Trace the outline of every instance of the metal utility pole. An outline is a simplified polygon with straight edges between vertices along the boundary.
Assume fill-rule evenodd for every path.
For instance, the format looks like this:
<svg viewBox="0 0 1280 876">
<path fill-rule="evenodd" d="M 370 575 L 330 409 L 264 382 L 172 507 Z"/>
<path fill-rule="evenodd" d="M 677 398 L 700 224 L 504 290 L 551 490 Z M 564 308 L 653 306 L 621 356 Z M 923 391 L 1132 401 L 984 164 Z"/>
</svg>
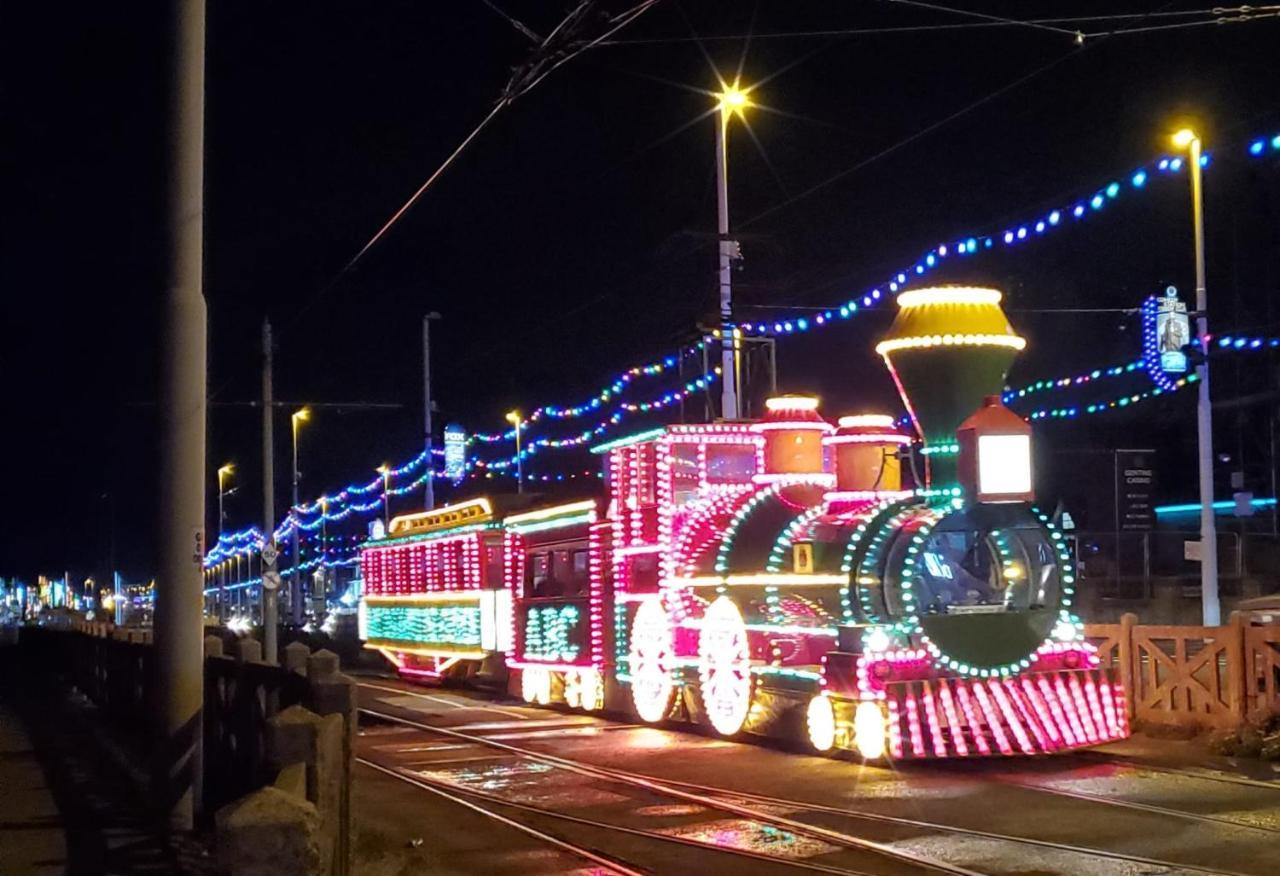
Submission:
<svg viewBox="0 0 1280 876">
<path fill-rule="evenodd" d="M 423 369 L 424 403 L 424 471 L 425 479 L 424 496 L 425 510 L 434 509 L 434 462 L 432 454 L 433 444 L 432 403 L 430 361 L 430 321 L 442 319 L 438 312 L 430 312 L 423 316 Z"/>
<path fill-rule="evenodd" d="M 162 361 L 159 517 L 160 564 L 156 586 L 154 634 L 158 704 L 154 714 L 158 757 L 154 764 L 154 798 L 165 807 L 170 829 L 190 832 L 201 796 L 203 675 L 203 559 L 205 551 L 206 307 L 202 292 L 205 0 L 182 0 L 173 9 L 173 32 L 168 239 L 169 277 L 165 300 Z"/>
<path fill-rule="evenodd" d="M 262 396 L 263 518 L 263 552 L 260 565 L 263 635 L 263 655 L 265 662 L 278 663 L 277 631 L 278 625 L 278 589 L 269 582 L 268 573 L 275 575 L 278 549 L 274 542 L 274 506 L 273 363 L 272 334 L 269 320 L 264 319 L 262 332 L 263 352 Z"/>
<path fill-rule="evenodd" d="M 732 291 L 731 287 L 732 259 L 736 252 L 737 242 L 728 239 L 729 227 L 727 181 L 727 129 L 732 112 L 723 99 L 716 120 L 716 167 L 718 223 L 720 334 L 722 357 L 722 418 L 729 420 L 738 419 L 737 374 L 737 335 L 732 316 Z"/>
<path fill-rule="evenodd" d="M 1190 149 L 1189 175 L 1191 180 L 1194 232 L 1197 326 L 1203 357 L 1197 368 L 1198 384 L 1197 422 L 1199 487 L 1201 510 L 1201 582 L 1204 626 L 1218 626 L 1221 622 L 1218 574 L 1218 559 L 1214 502 L 1212 414 L 1210 394 L 1208 352 L 1207 298 L 1205 272 L 1203 200 L 1201 165 L 1202 144 L 1200 138 L 1190 131 L 1183 131 L 1175 138 L 1175 142 L 1185 139 Z"/>
</svg>

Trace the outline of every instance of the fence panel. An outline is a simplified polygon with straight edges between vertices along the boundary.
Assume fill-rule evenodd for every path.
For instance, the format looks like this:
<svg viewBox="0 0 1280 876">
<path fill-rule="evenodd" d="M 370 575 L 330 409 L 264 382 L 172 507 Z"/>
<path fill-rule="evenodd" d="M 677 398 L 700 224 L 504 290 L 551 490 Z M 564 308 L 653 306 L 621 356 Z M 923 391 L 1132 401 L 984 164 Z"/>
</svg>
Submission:
<svg viewBox="0 0 1280 876">
<path fill-rule="evenodd" d="M 1247 714 L 1251 715 L 1262 710 L 1280 712 L 1280 626 L 1248 627 L 1244 628 L 1245 693 Z"/>
<path fill-rule="evenodd" d="M 1135 626 L 1132 633 L 1133 679 L 1129 696 L 1135 718 L 1155 723 L 1232 726 L 1240 720 L 1244 712 L 1242 626 L 1230 625 L 1223 627 Z"/>
</svg>

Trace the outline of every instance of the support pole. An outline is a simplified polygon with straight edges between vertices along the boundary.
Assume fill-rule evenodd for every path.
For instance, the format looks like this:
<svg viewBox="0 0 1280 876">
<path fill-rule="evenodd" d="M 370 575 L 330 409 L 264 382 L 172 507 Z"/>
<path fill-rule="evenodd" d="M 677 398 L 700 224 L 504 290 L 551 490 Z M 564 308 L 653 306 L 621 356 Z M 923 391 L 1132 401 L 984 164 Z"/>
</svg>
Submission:
<svg viewBox="0 0 1280 876">
<path fill-rule="evenodd" d="M 1195 136 L 1190 142 L 1190 167 L 1194 220 L 1197 327 L 1203 354 L 1201 363 L 1197 366 L 1198 382 L 1197 424 L 1198 446 L 1198 468 L 1201 511 L 1201 581 L 1203 620 L 1204 626 L 1218 626 L 1221 622 L 1215 512 L 1213 506 L 1214 497 L 1212 416 L 1208 360 L 1209 340 L 1207 320 L 1207 298 L 1205 272 L 1203 200 L 1201 166 L 1201 140 Z"/>
<path fill-rule="evenodd" d="M 734 242 L 728 239 L 729 228 L 727 182 L 727 136 L 730 113 L 723 110 L 717 113 L 716 161 L 718 232 L 720 328 L 722 357 L 722 417 L 727 420 L 738 419 L 737 377 L 736 356 L 737 350 L 736 329 L 733 323 L 731 277 Z"/>
<path fill-rule="evenodd" d="M 441 318 L 439 314 L 434 312 L 423 315 L 423 374 L 424 396 L 424 494 L 425 510 L 434 509 L 434 481 L 433 477 L 434 463 L 432 455 L 433 441 L 432 406 L 430 360 L 430 324 L 432 320 Z"/>
<path fill-rule="evenodd" d="M 270 563 L 263 560 L 260 564 L 263 636 L 263 659 L 269 663 L 278 663 L 277 635 L 278 631 L 278 590 L 266 585 L 266 574 L 276 570 L 276 560 L 274 554 L 278 553 L 273 536 L 275 527 L 274 506 L 273 356 L 271 327 L 269 321 L 264 319 L 262 331 L 263 355 L 262 396 L 263 524 L 264 547 L 271 546 L 272 550 L 266 553 L 273 558 Z"/>
<path fill-rule="evenodd" d="M 168 239 L 169 283 L 166 291 L 162 353 L 159 518 L 160 558 L 155 605 L 154 640 L 158 693 L 155 717 L 158 755 L 154 763 L 155 801 L 165 810 L 171 830 L 191 831 L 200 802 L 203 683 L 203 557 L 205 549 L 206 309 L 202 291 L 203 231 L 203 144 L 205 3 L 201 0 L 182 0 L 174 6 Z"/>
</svg>

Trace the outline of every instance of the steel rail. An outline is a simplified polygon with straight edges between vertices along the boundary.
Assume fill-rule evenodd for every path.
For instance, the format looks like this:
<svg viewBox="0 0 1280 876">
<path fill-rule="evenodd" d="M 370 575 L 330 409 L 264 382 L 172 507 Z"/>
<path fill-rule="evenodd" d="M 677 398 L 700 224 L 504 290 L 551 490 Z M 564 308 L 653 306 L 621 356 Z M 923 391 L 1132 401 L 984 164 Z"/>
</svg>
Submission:
<svg viewBox="0 0 1280 876">
<path fill-rule="evenodd" d="M 456 783 L 426 778 L 419 775 L 412 775 L 365 758 L 356 757 L 357 762 L 377 769 L 415 786 L 431 785 L 457 794 L 542 817 L 563 821 L 605 831 L 619 833 L 695 848 L 708 852 L 730 854 L 753 859 L 775 866 L 779 865 L 838 876 L 872 876 L 864 871 L 814 864 L 809 862 L 786 859 L 760 852 L 703 842 L 691 838 L 665 834 L 655 831 L 612 824 L 505 799 L 497 795 L 465 787 Z"/>
<path fill-rule="evenodd" d="M 1240 876 L 1221 869 L 1172 862 L 1108 850 L 1028 837 L 1017 836 L 915 819 L 886 815 L 675 780 L 671 780 L 573 761 L 450 729 L 434 727 L 401 717 L 361 708 L 366 712 L 377 717 L 509 752 L 525 758 L 542 761 L 600 778 L 641 785 L 659 793 L 679 795 L 681 787 L 697 793 L 686 798 L 716 808 L 728 809 L 742 815 L 784 826 L 796 833 L 806 833 L 828 841 L 847 842 L 853 840 L 874 844 L 873 852 L 886 847 L 882 844 L 797 821 L 735 806 L 703 794 L 844 816 L 862 820 L 1037 847 L 1070 854 L 1100 857 L 1148 866 L 1171 867 L 1191 872 Z M 1039 791 L 1166 816 L 1192 819 L 1223 826 L 1251 829 L 1275 833 L 1280 830 L 1155 806 L 1071 792 L 1062 792 L 1016 781 L 1000 780 L 1005 784 L 1033 791 Z M 888 853 L 896 856 L 913 854 L 890 848 Z M 923 859 L 915 862 L 921 866 L 937 866 Z M 950 872 L 957 872 L 951 865 L 943 865 Z"/>
<path fill-rule="evenodd" d="M 950 833 L 979 838 L 1029 845 L 1063 852 L 1111 859 L 1127 862 L 1223 876 L 1245 876 L 1245 874 L 1231 874 L 1221 869 L 1177 863 L 1091 847 L 1083 847 L 1057 841 L 1018 836 L 903 817 L 867 812 L 788 798 L 781 798 L 749 792 L 743 792 L 680 781 L 662 779 L 664 783 L 708 793 L 743 799 L 766 805 L 775 805 L 883 823 Z"/>
<path fill-rule="evenodd" d="M 433 726 L 399 716 L 361 707 L 359 711 L 380 719 L 415 727 L 426 732 L 458 739 L 504 751 L 531 760 L 539 761 L 590 777 L 638 787 L 666 796 L 680 799 L 784 828 L 793 833 L 850 848 L 855 848 L 914 865 L 925 869 L 962 876 L 983 876 L 977 872 L 878 842 L 755 810 L 729 802 L 664 786 L 661 781 L 644 776 L 593 766 L 447 728 Z"/>
<path fill-rule="evenodd" d="M 361 764 L 434 794 L 477 813 L 593 863 L 603 866 L 623 876 L 645 876 L 644 872 L 631 869 L 613 860 L 582 847 L 578 846 L 486 809 L 449 792 L 364 758 L 357 757 L 356 761 Z"/>
</svg>

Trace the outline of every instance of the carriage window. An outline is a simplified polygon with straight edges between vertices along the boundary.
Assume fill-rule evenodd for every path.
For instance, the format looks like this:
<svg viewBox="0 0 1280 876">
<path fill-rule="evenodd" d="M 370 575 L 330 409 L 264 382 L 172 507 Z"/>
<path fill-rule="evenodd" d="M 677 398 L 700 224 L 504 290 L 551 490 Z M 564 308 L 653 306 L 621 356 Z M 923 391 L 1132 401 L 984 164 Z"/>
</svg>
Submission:
<svg viewBox="0 0 1280 876">
<path fill-rule="evenodd" d="M 681 505 L 692 499 L 695 495 L 700 483 L 698 456 L 698 446 L 690 444 L 681 444 L 673 446 L 670 457 L 670 466 L 672 482 L 673 500 L 676 505 Z"/>
<path fill-rule="evenodd" d="M 491 588 L 497 588 L 503 585 L 505 580 L 504 573 L 504 552 L 501 544 L 485 545 L 485 557 L 484 586 Z"/>
<path fill-rule="evenodd" d="M 712 483 L 741 482 L 749 481 L 756 472 L 756 452 L 754 447 L 747 445 L 712 445 L 707 447 L 707 480 Z"/>
<path fill-rule="evenodd" d="M 543 592 L 547 589 L 550 578 L 550 556 L 546 553 L 535 553 L 528 556 L 526 579 L 526 595 L 537 596 L 547 595 Z"/>
<path fill-rule="evenodd" d="M 572 578 L 575 592 L 580 595 L 586 592 L 589 586 L 590 578 L 588 552 L 584 550 L 575 550 L 573 554 L 573 563 Z"/>
<path fill-rule="evenodd" d="M 628 558 L 629 568 L 629 592 L 656 592 L 659 584 L 658 565 L 658 555 L 653 553 L 636 554 Z"/>
</svg>

